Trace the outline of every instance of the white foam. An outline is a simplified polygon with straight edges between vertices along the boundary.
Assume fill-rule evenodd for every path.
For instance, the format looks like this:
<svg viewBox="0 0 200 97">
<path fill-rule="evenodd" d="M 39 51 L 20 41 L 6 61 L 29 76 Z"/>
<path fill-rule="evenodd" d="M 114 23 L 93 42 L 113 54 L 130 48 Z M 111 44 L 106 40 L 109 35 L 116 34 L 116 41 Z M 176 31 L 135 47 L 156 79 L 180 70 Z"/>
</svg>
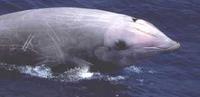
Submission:
<svg viewBox="0 0 200 97">
<path fill-rule="evenodd" d="M 63 73 L 61 73 L 57 75 L 53 74 L 55 73 L 51 71 L 51 68 L 45 65 L 36 66 L 18 65 L 13 65 L 3 64 L 5 65 L 1 65 L 0 64 L 1 68 L 12 71 L 12 70 L 16 70 L 23 74 L 27 74 L 33 76 L 43 78 L 53 79 L 55 80 L 67 82 L 71 82 L 78 81 L 86 79 L 104 79 L 110 81 L 117 81 L 126 79 L 126 77 L 120 75 L 118 76 L 101 75 L 103 74 L 96 72 L 89 72 L 89 67 L 81 68 L 79 68 L 79 67 L 68 70 Z M 140 69 L 136 67 L 132 67 L 134 71 L 139 72 L 140 72 Z"/>
<path fill-rule="evenodd" d="M 44 78 L 53 78 L 53 75 L 50 68 L 49 68 L 44 65 L 40 65 L 42 66 L 37 66 L 33 67 L 29 66 L 22 66 L 17 69 L 22 73 L 27 74 L 29 74 L 30 75 L 39 77 Z"/>
<path fill-rule="evenodd" d="M 126 69 L 126 70 L 137 73 L 142 73 L 143 72 L 141 67 L 137 67 L 133 65 L 134 66 L 131 66 L 127 68 Z"/>
<path fill-rule="evenodd" d="M 114 81 L 125 80 L 125 77 L 123 76 L 114 76 L 116 77 L 109 76 L 108 79 L 110 81 Z"/>
<path fill-rule="evenodd" d="M 80 72 L 79 73 L 78 75 L 82 78 L 90 78 L 95 74 L 91 72 L 90 73 L 88 69 L 87 69 L 85 70 L 84 70 Z"/>
<path fill-rule="evenodd" d="M 148 73 L 153 74 L 157 72 L 153 70 L 149 70 Z"/>
</svg>

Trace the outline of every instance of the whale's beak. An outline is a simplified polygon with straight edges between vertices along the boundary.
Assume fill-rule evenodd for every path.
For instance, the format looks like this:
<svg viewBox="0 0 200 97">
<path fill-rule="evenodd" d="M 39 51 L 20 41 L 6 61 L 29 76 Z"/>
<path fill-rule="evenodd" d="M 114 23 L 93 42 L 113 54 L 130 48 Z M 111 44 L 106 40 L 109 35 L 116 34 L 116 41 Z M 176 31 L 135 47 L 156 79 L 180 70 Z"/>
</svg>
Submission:
<svg viewBox="0 0 200 97">
<path fill-rule="evenodd" d="M 169 48 L 166 49 L 170 51 L 176 50 L 180 48 L 180 43 L 177 42 L 173 42 Z"/>
<path fill-rule="evenodd" d="M 175 41 L 171 40 L 172 41 L 167 42 L 167 44 L 157 47 L 163 51 L 174 51 L 179 49 L 180 47 L 180 43 L 179 43 Z"/>
</svg>

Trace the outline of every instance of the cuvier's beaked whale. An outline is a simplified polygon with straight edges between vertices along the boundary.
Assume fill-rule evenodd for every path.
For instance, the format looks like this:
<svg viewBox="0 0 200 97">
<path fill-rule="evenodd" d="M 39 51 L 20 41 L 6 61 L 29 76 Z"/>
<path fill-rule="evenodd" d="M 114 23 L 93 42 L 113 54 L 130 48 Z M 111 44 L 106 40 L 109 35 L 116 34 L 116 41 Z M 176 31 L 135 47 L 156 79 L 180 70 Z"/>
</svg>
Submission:
<svg viewBox="0 0 200 97">
<path fill-rule="evenodd" d="M 79 66 L 77 67 L 104 66 L 109 68 L 115 65 L 115 66 L 124 67 L 137 60 L 151 54 L 162 52 L 171 51 L 179 48 L 180 44 L 174 41 L 162 33 L 160 30 L 150 23 L 144 20 L 135 18 L 130 16 L 111 12 L 94 9 L 76 8 L 72 8 L 65 7 L 61 8 L 49 8 L 28 10 L 24 11 L 7 14 L 0 16 L 0 62 L 8 64 L 17 64 L 36 65 L 47 64 L 54 67 L 62 65 L 68 68 Z"/>
</svg>

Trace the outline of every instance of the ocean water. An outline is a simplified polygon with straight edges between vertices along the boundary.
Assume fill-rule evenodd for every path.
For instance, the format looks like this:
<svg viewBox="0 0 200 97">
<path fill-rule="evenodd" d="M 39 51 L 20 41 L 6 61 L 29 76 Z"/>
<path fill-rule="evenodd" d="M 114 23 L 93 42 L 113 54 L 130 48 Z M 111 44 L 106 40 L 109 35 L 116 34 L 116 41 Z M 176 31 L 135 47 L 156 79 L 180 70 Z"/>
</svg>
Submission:
<svg viewBox="0 0 200 97">
<path fill-rule="evenodd" d="M 93 74 L 89 73 L 85 70 L 77 76 L 73 75 L 73 71 L 71 70 L 72 76 L 67 76 L 67 80 L 64 74 L 54 77 L 50 69 L 44 66 L 34 67 L 17 67 L 18 70 L 8 71 L 8 69 L 0 68 L 0 97 L 200 97 L 200 25 L 200 0 L 0 0 L 0 14 L 10 13 L 22 10 L 37 8 L 56 7 L 72 7 L 95 8 L 129 15 L 147 20 L 155 25 L 171 38 L 180 42 L 182 47 L 177 51 L 172 53 L 155 56 L 142 62 L 136 63 L 114 74 L 105 74 L 95 73 Z M 16 68 L 13 64 L 9 69 Z M 69 80 L 70 79 L 77 79 L 75 80 Z M 2 68 L 5 65 L 1 65 Z"/>
</svg>

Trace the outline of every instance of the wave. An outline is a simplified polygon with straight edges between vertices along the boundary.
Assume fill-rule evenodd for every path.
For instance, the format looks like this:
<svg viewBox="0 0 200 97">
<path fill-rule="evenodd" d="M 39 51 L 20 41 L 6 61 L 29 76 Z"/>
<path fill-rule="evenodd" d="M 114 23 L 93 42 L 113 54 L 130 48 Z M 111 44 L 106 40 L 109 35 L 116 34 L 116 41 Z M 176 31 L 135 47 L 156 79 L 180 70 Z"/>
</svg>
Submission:
<svg viewBox="0 0 200 97">
<path fill-rule="evenodd" d="M 87 68 L 82 69 L 80 68 L 74 68 L 64 72 L 65 73 L 55 74 L 51 69 L 51 68 L 44 64 L 39 66 L 20 65 L 11 64 L 7 64 L 1 63 L 0 66 L 1 69 L 4 69 L 10 71 L 17 71 L 22 74 L 25 74 L 30 75 L 36 77 L 44 78 L 49 79 L 53 79 L 63 81 L 73 81 L 82 79 L 86 79 L 92 77 L 93 75 L 93 73 L 89 72 L 89 69 Z"/>
<path fill-rule="evenodd" d="M 99 72 L 89 72 L 89 68 L 73 68 L 69 70 L 67 70 L 62 73 L 60 73 L 58 74 L 52 71 L 51 68 L 44 64 L 39 66 L 22 65 L 6 64 L 1 63 L 0 65 L 0 69 L 4 69 L 10 71 L 17 71 L 22 74 L 28 75 L 41 78 L 49 79 L 64 82 L 74 82 L 82 80 L 89 80 L 96 79 L 105 80 L 109 81 L 116 82 L 122 81 L 127 79 L 131 76 L 128 75 L 135 73 L 135 74 L 139 74 L 148 73 L 153 74 L 156 72 L 152 70 L 145 71 L 142 67 L 138 67 L 134 65 L 126 68 L 121 71 L 127 73 L 125 74 L 118 74 L 114 75 L 110 74 L 103 74 Z M 135 79 L 140 81 L 141 81 L 141 79 Z M 142 82 L 143 82 L 144 79 L 142 79 Z"/>
</svg>

